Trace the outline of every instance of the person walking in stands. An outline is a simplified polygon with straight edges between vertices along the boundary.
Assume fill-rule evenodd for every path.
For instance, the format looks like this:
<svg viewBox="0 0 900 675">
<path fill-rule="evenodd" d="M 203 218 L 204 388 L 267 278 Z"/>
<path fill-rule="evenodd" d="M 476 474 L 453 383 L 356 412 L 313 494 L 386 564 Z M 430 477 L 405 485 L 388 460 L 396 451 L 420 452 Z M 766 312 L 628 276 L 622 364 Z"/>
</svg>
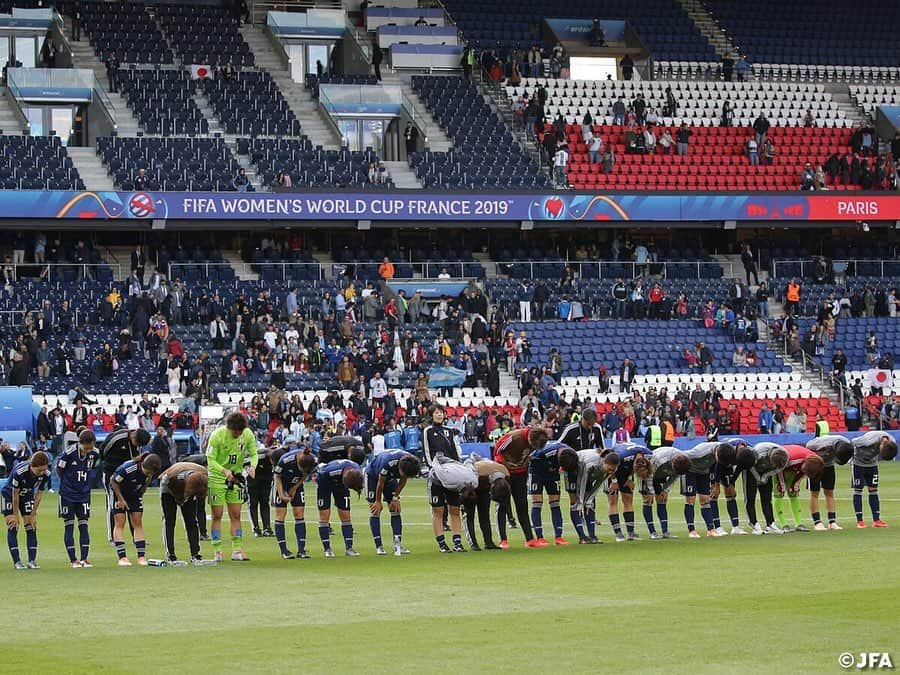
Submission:
<svg viewBox="0 0 900 675">
<path fill-rule="evenodd" d="M 568 186 L 567 171 L 567 166 L 569 159 L 569 152 L 566 144 L 562 144 L 556 151 L 553 157 L 554 177 L 555 186 L 559 188 L 564 188 Z"/>
<path fill-rule="evenodd" d="M 383 50 L 376 41 L 373 46 L 372 63 L 377 81 L 382 81 L 381 64 L 383 60 Z"/>
<path fill-rule="evenodd" d="M 759 147 L 762 148 L 766 141 L 768 131 L 771 126 L 764 113 L 761 112 L 758 118 L 754 122 L 753 126 L 755 133 L 755 138 Z"/>
<path fill-rule="evenodd" d="M 724 81 L 731 82 L 733 77 L 734 67 L 734 59 L 730 53 L 727 51 L 722 60 L 722 72 Z"/>
<path fill-rule="evenodd" d="M 620 392 L 630 393 L 636 374 L 636 366 L 627 358 L 625 358 L 620 369 Z"/>
<path fill-rule="evenodd" d="M 107 60 L 105 65 L 108 79 L 109 92 L 113 93 L 118 93 L 119 71 L 119 60 L 116 53 L 112 52 Z"/>
<path fill-rule="evenodd" d="M 791 278 L 786 288 L 785 299 L 786 297 L 785 307 L 785 311 L 788 316 L 794 316 L 799 310 L 799 305 L 801 293 L 801 285 L 795 278 Z"/>
<path fill-rule="evenodd" d="M 759 285 L 759 278 L 753 253 L 749 244 L 745 243 L 742 250 L 741 257 L 741 261 L 745 270 L 747 286 L 751 286 L 751 274 L 753 277 L 756 285 Z"/>
</svg>

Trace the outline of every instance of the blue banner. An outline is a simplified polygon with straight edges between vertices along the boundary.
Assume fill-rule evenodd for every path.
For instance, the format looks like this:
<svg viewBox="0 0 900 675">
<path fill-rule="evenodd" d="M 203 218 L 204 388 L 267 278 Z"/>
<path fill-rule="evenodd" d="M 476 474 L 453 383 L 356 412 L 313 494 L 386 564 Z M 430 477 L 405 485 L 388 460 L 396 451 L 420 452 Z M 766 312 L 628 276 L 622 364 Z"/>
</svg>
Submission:
<svg viewBox="0 0 900 675">
<path fill-rule="evenodd" d="M 433 367 L 429 374 L 428 384 L 429 388 L 456 387 L 462 386 L 466 377 L 466 371 L 464 370 L 451 367 Z"/>
<path fill-rule="evenodd" d="M 314 192 L 297 190 L 276 193 L 180 192 L 0 191 L 0 212 L 3 218 L 92 219 L 137 219 L 294 220 L 325 221 L 333 220 L 420 221 L 559 221 L 594 223 L 598 221 L 853 221 L 900 221 L 900 194 L 796 193 L 604 193 L 579 192 L 547 193 L 441 193 L 413 190 L 386 192 Z"/>
<path fill-rule="evenodd" d="M 546 18 L 545 21 L 559 41 L 577 41 L 582 42 L 586 41 L 593 27 L 593 19 Z M 603 30 L 605 42 L 625 42 L 626 23 L 624 20 L 601 20 L 600 24 Z"/>
<path fill-rule="evenodd" d="M 414 293 L 419 292 L 424 299 L 436 299 L 443 296 L 454 297 L 458 296 L 469 285 L 464 281 L 434 281 L 410 280 L 408 281 L 389 281 L 388 285 L 394 292 L 405 291 L 407 299 L 411 298 Z"/>
</svg>

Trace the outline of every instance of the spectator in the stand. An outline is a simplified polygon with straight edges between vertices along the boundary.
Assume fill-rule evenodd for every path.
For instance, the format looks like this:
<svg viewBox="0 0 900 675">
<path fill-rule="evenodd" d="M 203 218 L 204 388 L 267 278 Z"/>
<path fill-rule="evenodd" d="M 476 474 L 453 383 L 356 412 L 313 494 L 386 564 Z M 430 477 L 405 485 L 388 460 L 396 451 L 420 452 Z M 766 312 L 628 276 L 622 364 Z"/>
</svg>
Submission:
<svg viewBox="0 0 900 675">
<path fill-rule="evenodd" d="M 614 169 L 616 159 L 611 145 L 608 145 L 603 155 L 603 159 L 602 163 L 603 167 L 603 172 L 608 175 L 612 173 Z"/>
<path fill-rule="evenodd" d="M 811 191 L 815 190 L 815 182 L 816 180 L 815 173 L 810 162 L 806 162 L 800 178 L 801 186 L 801 190 L 807 191 Z"/>
<path fill-rule="evenodd" d="M 672 150 L 675 146 L 675 141 L 670 133 L 669 129 L 664 129 L 659 138 L 657 144 L 661 149 L 662 155 L 669 155 Z"/>
<path fill-rule="evenodd" d="M 555 187 L 562 188 L 568 187 L 567 168 L 569 160 L 568 146 L 564 143 L 557 148 L 553 157 L 554 177 Z"/>
<path fill-rule="evenodd" d="M 677 154 L 685 157 L 688 153 L 690 138 L 692 133 L 685 122 L 684 124 L 683 122 L 676 134 L 676 146 Z"/>
<path fill-rule="evenodd" d="M 586 111 L 583 117 L 581 125 L 582 140 L 588 145 L 594 136 L 593 131 L 593 118 L 590 111 Z"/>
<path fill-rule="evenodd" d="M 591 164 L 599 164 L 601 161 L 601 155 L 603 148 L 603 138 L 598 134 L 590 139 L 588 146 L 589 154 L 589 160 Z"/>
<path fill-rule="evenodd" d="M 379 83 L 382 79 L 381 68 L 381 64 L 383 60 L 383 51 L 377 41 L 373 44 L 372 59 L 372 63 L 376 79 Z"/>
<path fill-rule="evenodd" d="M 620 392 L 630 393 L 636 374 L 636 368 L 629 358 L 625 358 L 620 368 L 619 379 L 619 386 Z"/>
<path fill-rule="evenodd" d="M 734 115 L 734 111 L 729 100 L 726 100 L 723 104 L 720 121 L 720 125 L 724 127 L 728 127 L 732 126 L 733 122 Z"/>
<path fill-rule="evenodd" d="M 518 291 L 519 311 L 519 317 L 521 321 L 530 322 L 531 320 L 531 305 L 534 291 L 529 283 L 528 279 L 523 279 L 520 284 Z"/>
<path fill-rule="evenodd" d="M 796 279 L 792 277 L 786 286 L 785 295 L 785 311 L 788 316 L 795 316 L 799 311 L 799 305 L 801 297 L 801 285 Z"/>
<path fill-rule="evenodd" d="M 382 263 L 379 265 L 378 270 L 379 277 L 384 281 L 388 281 L 394 278 L 395 274 L 395 268 L 388 256 L 385 256 Z"/>
<path fill-rule="evenodd" d="M 147 176 L 144 168 L 140 168 L 137 173 L 132 180 L 133 186 L 135 190 L 140 191 L 147 190 L 149 187 L 149 177 Z"/>
<path fill-rule="evenodd" d="M 293 187 L 291 175 L 287 171 L 280 170 L 276 176 L 276 184 L 280 187 L 285 188 L 289 188 Z"/>
<path fill-rule="evenodd" d="M 743 346 L 737 345 L 732 356 L 732 367 L 745 367 L 748 365 L 746 355 Z"/>
<path fill-rule="evenodd" d="M 769 318 L 769 297 L 770 293 L 765 281 L 763 281 L 756 290 L 756 311 L 760 318 L 765 320 Z"/>
<path fill-rule="evenodd" d="M 105 64 L 108 81 L 109 93 L 118 93 L 119 75 L 119 70 L 120 64 L 118 55 L 114 52 L 111 52 Z"/>
<path fill-rule="evenodd" d="M 631 292 L 630 314 L 632 318 L 639 319 L 643 319 L 645 314 L 644 298 L 644 294 L 642 282 L 639 277 L 634 283 Z"/>
<path fill-rule="evenodd" d="M 735 62 L 733 57 L 730 52 L 726 52 L 723 58 L 721 66 L 722 74 L 724 81 L 731 82 L 733 78 L 734 68 Z"/>
<path fill-rule="evenodd" d="M 628 297 L 628 290 L 623 280 L 620 278 L 615 281 L 611 291 L 613 302 L 613 318 L 618 319 L 624 319 L 626 315 L 626 304 Z"/>
<path fill-rule="evenodd" d="M 744 82 L 750 73 L 751 68 L 746 55 L 741 55 L 735 66 L 735 70 L 738 82 Z"/>
<path fill-rule="evenodd" d="M 246 170 L 242 167 L 241 167 L 232 182 L 234 189 L 239 192 L 253 191 L 253 188 L 246 174 Z"/>
<path fill-rule="evenodd" d="M 619 96 L 615 103 L 612 105 L 613 124 L 620 126 L 625 124 L 626 108 L 623 96 Z"/>
<path fill-rule="evenodd" d="M 758 147 L 763 147 L 767 138 L 767 134 L 770 127 L 770 124 L 764 113 L 762 111 L 752 125 L 755 132 L 755 140 L 757 141 Z"/>
<path fill-rule="evenodd" d="M 745 270 L 747 287 L 751 285 L 751 274 L 755 284 L 760 285 L 755 259 L 749 243 L 744 243 L 742 247 L 741 260 L 743 266 Z"/>
<path fill-rule="evenodd" d="M 749 162 L 751 166 L 759 166 L 759 150 L 757 141 L 751 137 L 746 144 L 746 149 Z"/>
<path fill-rule="evenodd" d="M 626 54 L 620 61 L 620 67 L 622 75 L 623 80 L 629 81 L 633 79 L 634 63 L 630 55 Z"/>
<path fill-rule="evenodd" d="M 769 166 L 774 165 L 775 162 L 776 150 L 774 142 L 771 138 L 767 138 L 763 144 L 763 153 L 765 165 Z"/>
</svg>

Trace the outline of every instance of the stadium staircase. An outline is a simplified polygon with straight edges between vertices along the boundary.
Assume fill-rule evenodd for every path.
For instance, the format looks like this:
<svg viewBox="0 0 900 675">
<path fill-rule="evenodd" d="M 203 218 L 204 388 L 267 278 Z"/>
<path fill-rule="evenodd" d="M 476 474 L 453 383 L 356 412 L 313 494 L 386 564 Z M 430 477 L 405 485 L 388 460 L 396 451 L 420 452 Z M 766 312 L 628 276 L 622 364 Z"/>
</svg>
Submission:
<svg viewBox="0 0 900 675">
<path fill-rule="evenodd" d="M 519 145 L 536 164 L 540 165 L 541 161 L 540 153 L 535 144 L 529 141 L 522 126 L 517 119 L 512 107 L 512 101 L 506 88 L 500 83 L 485 80 L 481 69 L 476 69 L 474 79 L 478 86 L 479 90 L 487 99 L 492 108 L 498 115 Z M 549 176 L 549 166 L 547 172 Z"/>
<path fill-rule="evenodd" d="M 340 150 L 341 139 L 319 108 L 318 104 L 304 88 L 292 80 L 289 71 L 275 52 L 275 49 L 261 27 L 250 25 L 241 25 L 240 31 L 255 57 L 257 67 L 267 71 L 278 86 L 300 123 L 304 134 L 308 136 L 314 146 L 321 145 L 327 150 Z"/>
<path fill-rule="evenodd" d="M 717 55 L 722 58 L 727 52 L 734 56 L 738 53 L 738 48 L 729 38 L 713 17 L 699 0 L 678 0 L 678 3 L 700 32 L 715 49 Z"/>
<path fill-rule="evenodd" d="M 118 135 L 122 137 L 136 137 L 140 129 L 138 121 L 127 105 L 125 98 L 119 93 L 112 93 L 108 91 L 108 84 L 105 65 L 99 60 L 86 36 L 82 33 L 82 40 L 69 42 L 72 51 L 73 67 L 91 70 L 103 91 L 107 94 L 112 104 Z M 66 17 L 67 26 L 71 24 L 71 19 Z M 66 34 L 71 35 L 70 29 L 66 27 Z"/>
<path fill-rule="evenodd" d="M 67 153 L 85 184 L 85 189 L 93 191 L 114 191 L 116 188 L 107 170 L 94 147 L 78 147 L 68 146 Z"/>
<path fill-rule="evenodd" d="M 845 83 L 824 83 L 824 91 L 831 94 L 833 102 L 835 102 L 839 110 L 843 111 L 845 117 L 850 120 L 855 124 L 864 120 L 866 116 L 865 110 L 854 102 L 849 86 Z"/>
<path fill-rule="evenodd" d="M 410 168 L 406 161 L 385 161 L 384 163 L 396 187 L 403 189 L 421 189 L 424 187 Z"/>
<path fill-rule="evenodd" d="M 401 76 L 387 68 L 382 67 L 382 85 L 400 86 L 403 94 L 413 106 L 416 112 L 425 122 L 427 129 L 427 135 L 425 146 L 436 152 L 448 152 L 452 147 L 452 142 L 446 132 L 435 119 L 413 88 L 409 76 Z"/>
<path fill-rule="evenodd" d="M 20 135 L 23 131 L 22 124 L 10 105 L 6 93 L 6 87 L 0 88 L 0 131 L 7 135 Z"/>
</svg>

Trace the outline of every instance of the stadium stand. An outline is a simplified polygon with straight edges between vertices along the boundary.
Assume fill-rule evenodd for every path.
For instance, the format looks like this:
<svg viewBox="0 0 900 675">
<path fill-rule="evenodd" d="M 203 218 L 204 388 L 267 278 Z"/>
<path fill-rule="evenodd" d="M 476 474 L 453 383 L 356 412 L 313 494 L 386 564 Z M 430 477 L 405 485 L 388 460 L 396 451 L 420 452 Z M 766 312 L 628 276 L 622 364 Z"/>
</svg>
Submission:
<svg viewBox="0 0 900 675">
<path fill-rule="evenodd" d="M 509 131 L 492 111 L 471 82 L 455 77 L 413 76 L 412 86 L 453 141 L 454 148 L 445 154 L 428 150 L 414 153 L 409 157 L 409 163 L 426 187 L 468 188 L 543 187 L 548 185 L 548 178 L 537 171 L 531 161 L 517 145 Z"/>
<path fill-rule="evenodd" d="M 239 30 L 239 22 L 223 7 L 170 5 L 162 4 L 155 8 L 161 23 L 180 60 L 186 64 L 208 64 L 212 66 L 223 66 L 229 63 L 236 67 L 251 67 L 255 65 L 254 56 Z"/>
<path fill-rule="evenodd" d="M 338 150 L 325 150 L 323 146 L 314 146 L 307 137 L 296 139 L 259 139 L 238 139 L 238 153 L 249 155 L 249 160 L 261 176 L 264 185 L 269 186 L 274 184 L 278 173 L 283 171 L 291 175 L 293 186 L 326 187 L 350 187 L 366 189 L 389 189 L 394 186 L 389 177 L 374 183 L 370 180 L 369 171 L 381 164 L 378 157 L 369 147 L 364 151 L 351 151 L 345 148 Z"/>
<path fill-rule="evenodd" d="M 893 4 L 870 0 L 849 4 L 831 3 L 809 6 L 782 3 L 777 0 L 763 0 L 752 5 L 731 2 L 727 0 L 707 0 L 705 6 L 733 42 L 756 63 L 865 66 L 895 67 L 900 59 L 900 49 L 891 38 L 892 28 L 900 23 L 900 7 Z"/>
<path fill-rule="evenodd" d="M 194 84 L 187 71 L 167 69 L 120 69 L 119 74 L 122 93 L 141 126 L 148 134 L 165 136 L 206 134 L 210 131 L 208 122 L 194 100 Z"/>
<path fill-rule="evenodd" d="M 169 49 L 162 33 L 154 22 L 145 5 L 133 3 L 111 3 L 98 1 L 81 3 L 80 8 L 82 13 L 84 30 L 100 61 L 105 63 L 111 55 L 117 55 L 122 64 L 166 64 L 170 65 L 174 63 L 173 52 Z"/>
<path fill-rule="evenodd" d="M 65 148 L 57 137 L 8 136 L 0 134 L 0 155 L 5 159 L 0 168 L 0 188 L 7 190 L 73 190 L 84 189 L 84 185 Z"/>
<path fill-rule="evenodd" d="M 499 0 L 448 0 L 446 8 L 468 40 L 478 43 L 483 47 L 497 45 L 504 48 L 527 47 L 542 41 L 536 28 L 545 17 L 557 17 L 591 19 L 597 16 L 607 19 L 628 19 L 646 45 L 653 51 L 656 58 L 667 60 L 707 61 L 715 58 L 714 48 L 709 44 L 678 3 L 673 0 L 653 0 L 637 4 L 622 0 L 616 0 L 603 4 L 602 8 L 586 0 L 571 2 L 543 2 L 531 0 L 517 4 L 515 13 L 511 15 L 508 6 Z"/>
<path fill-rule="evenodd" d="M 204 80 L 201 85 L 211 102 L 216 115 L 221 122 L 226 134 L 239 134 L 243 136 L 298 136 L 301 132 L 300 124 L 278 86 L 266 71 L 238 71 L 232 78 L 218 78 L 214 80 Z"/>
<path fill-rule="evenodd" d="M 121 189 L 130 190 L 135 188 L 135 179 L 140 170 L 144 170 L 147 182 L 146 188 L 151 190 L 198 191 L 224 191 L 235 190 L 234 181 L 240 167 L 223 139 L 197 138 L 126 138 L 113 137 L 97 139 L 97 151 L 116 183 Z"/>
</svg>

